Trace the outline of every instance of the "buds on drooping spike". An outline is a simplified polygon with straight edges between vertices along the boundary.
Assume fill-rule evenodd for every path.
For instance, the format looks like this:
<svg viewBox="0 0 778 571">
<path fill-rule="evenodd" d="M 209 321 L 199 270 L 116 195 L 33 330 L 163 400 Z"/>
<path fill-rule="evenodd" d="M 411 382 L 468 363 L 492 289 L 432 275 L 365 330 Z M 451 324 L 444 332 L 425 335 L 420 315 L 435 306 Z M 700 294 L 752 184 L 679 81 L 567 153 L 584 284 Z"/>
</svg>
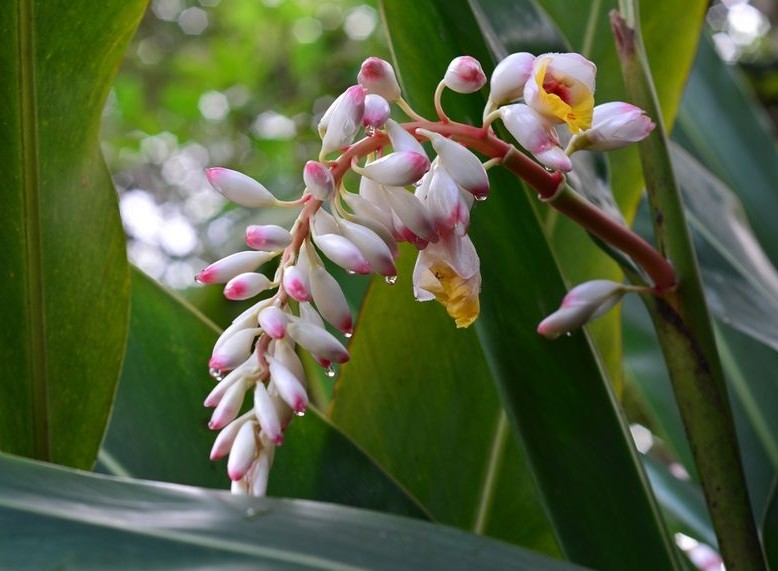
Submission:
<svg viewBox="0 0 778 571">
<path fill-rule="evenodd" d="M 446 86 L 450 89 L 458 93 L 465 94 L 476 92 L 486 84 L 487 80 L 480 63 L 474 58 L 470 56 L 460 56 L 451 61 L 448 67 L 443 80 Z"/>
<path fill-rule="evenodd" d="M 417 132 L 429 138 L 433 147 L 438 154 L 440 161 L 457 184 L 464 190 L 471 193 L 477 199 L 487 198 L 489 191 L 489 182 L 487 174 L 479 158 L 472 152 L 464 146 L 439 134 L 422 129 L 417 129 Z"/>
<path fill-rule="evenodd" d="M 267 489 L 269 473 L 273 460 L 275 446 L 271 445 L 263 445 L 260 450 L 258 456 L 251 469 L 249 487 L 251 494 L 255 496 L 265 496 Z"/>
<path fill-rule="evenodd" d="M 249 328 L 253 328 L 257 326 L 257 316 L 259 311 L 271 303 L 273 299 L 267 299 L 259 302 L 249 308 L 233 320 L 232 324 L 225 329 L 219 337 L 214 345 L 214 351 L 218 350 L 223 344 L 235 334 L 240 331 Z"/>
<path fill-rule="evenodd" d="M 210 460 L 217 460 L 225 456 L 231 449 L 234 441 L 239 430 L 244 423 L 248 422 L 248 419 L 242 417 L 233 421 L 220 431 L 215 440 L 210 453 Z"/>
<path fill-rule="evenodd" d="M 257 369 L 252 370 L 253 360 L 247 360 L 228 374 L 220 381 L 216 385 L 205 399 L 204 404 L 205 407 L 214 407 L 219 404 L 227 391 L 231 387 L 238 381 L 248 378 L 254 378 Z"/>
<path fill-rule="evenodd" d="M 390 117 L 391 110 L 389 104 L 386 99 L 377 94 L 369 93 L 365 99 L 365 110 L 363 120 L 364 127 L 381 128 Z"/>
<path fill-rule="evenodd" d="M 210 265 L 204 269 L 195 277 L 196 281 L 202 284 L 208 284 L 225 283 L 239 274 L 253 271 L 268 261 L 276 257 L 277 253 L 256 251 L 243 251 L 228 256 Z"/>
<path fill-rule="evenodd" d="M 244 400 L 245 394 L 248 388 L 245 382 L 241 379 L 234 383 L 227 390 L 217 406 L 215 408 L 210 421 L 208 425 L 211 430 L 217 430 L 222 428 L 235 419 L 239 411 Z"/>
<path fill-rule="evenodd" d="M 253 208 L 272 206 L 277 204 L 276 198 L 261 184 L 252 178 L 239 172 L 229 169 L 218 167 L 205 169 L 206 177 L 212 186 L 227 199 L 244 207 Z"/>
<path fill-rule="evenodd" d="M 349 360 L 349 356 L 348 352 L 336 338 L 324 329 L 312 323 L 299 319 L 295 319 L 289 324 L 288 331 L 291 337 L 301 346 L 312 354 L 330 362 L 339 363 L 344 363 Z"/>
<path fill-rule="evenodd" d="M 226 298 L 232 300 L 243 300 L 251 298 L 268 289 L 272 286 L 272 282 L 263 274 L 251 272 L 247 272 L 238 275 L 230 280 L 226 285 L 223 293 Z"/>
<path fill-rule="evenodd" d="M 444 231 L 454 231 L 459 234 L 463 234 L 468 228 L 470 217 L 470 205 L 466 202 L 463 194 L 453 179 L 444 167 L 439 166 L 432 171 L 425 203 L 439 232 Z M 468 195 L 472 203 L 472 195 Z"/>
<path fill-rule="evenodd" d="M 334 179 L 329 169 L 324 165 L 316 161 L 308 161 L 304 168 L 303 176 L 304 182 L 308 190 L 316 199 L 324 201 L 328 200 L 332 195 L 334 191 Z"/>
<path fill-rule="evenodd" d="M 287 314 L 277 307 L 273 305 L 266 308 L 259 313 L 258 320 L 260 326 L 265 333 L 274 339 L 281 339 L 285 336 L 287 320 Z"/>
<path fill-rule="evenodd" d="M 373 219 L 381 223 L 381 225 L 390 230 L 392 227 L 392 210 L 385 192 L 379 184 L 366 177 L 360 177 L 359 194 L 355 195 L 348 193 L 344 193 L 344 198 L 349 205 L 360 216 Z"/>
<path fill-rule="evenodd" d="M 405 226 L 414 234 L 426 242 L 435 242 L 439 239 L 430 215 L 423 204 L 415 195 L 403 189 L 389 186 L 385 188 L 385 195 L 392 209 Z"/>
<path fill-rule="evenodd" d="M 490 92 L 489 99 L 496 106 L 522 97 L 525 85 L 532 72 L 535 56 L 526 52 L 520 52 L 511 54 L 498 63 L 492 74 L 490 82 Z"/>
<path fill-rule="evenodd" d="M 325 131 L 322 140 L 322 154 L 327 154 L 350 145 L 362 125 L 365 107 L 365 89 L 358 84 L 347 89 L 342 96 L 336 100 L 325 115 L 326 119 Z"/>
<path fill-rule="evenodd" d="M 340 224 L 341 231 L 344 237 L 354 243 L 369 263 L 371 271 L 386 276 L 393 276 L 397 274 L 393 255 L 389 247 L 383 239 L 371 229 L 356 223 L 341 219 Z"/>
<path fill-rule="evenodd" d="M 324 254 L 328 258 L 341 267 L 348 271 L 360 274 L 365 274 L 370 273 L 370 264 L 356 245 L 346 238 L 338 234 L 329 233 L 315 235 L 313 239 L 316 245 Z"/>
<path fill-rule="evenodd" d="M 382 185 L 395 186 L 408 186 L 418 181 L 430 167 L 430 161 L 425 155 L 410 151 L 396 151 L 367 164 L 362 170 L 360 174 Z"/>
<path fill-rule="evenodd" d="M 257 444 L 256 440 L 255 427 L 253 422 L 247 422 L 241 425 L 234 440 L 229 456 L 227 470 L 231 480 L 236 481 L 243 478 L 253 462 L 255 457 Z"/>
<path fill-rule="evenodd" d="M 209 362 L 209 367 L 224 371 L 225 370 L 232 370 L 245 361 L 250 356 L 251 350 L 255 337 L 261 333 L 259 328 L 239 330 L 221 344 L 215 347 Z"/>
<path fill-rule="evenodd" d="M 591 127 L 594 98 L 596 67 L 593 63 L 578 53 L 552 53 L 538 56 L 534 59 L 531 78 L 526 82 L 523 94 L 526 103 L 546 119 L 556 123 L 565 123 L 574 134 Z"/>
<path fill-rule="evenodd" d="M 402 151 L 409 151 L 417 153 L 426 157 L 426 153 L 423 146 L 417 139 L 394 120 L 390 119 L 386 123 L 386 128 L 392 147 L 395 152 Z"/>
<path fill-rule="evenodd" d="M 362 64 L 358 76 L 358 81 L 369 93 L 373 93 L 381 96 L 389 102 L 397 101 L 402 93 L 394 71 L 391 65 L 387 62 L 377 57 L 369 57 Z"/>
<path fill-rule="evenodd" d="M 550 339 L 554 339 L 562 334 L 582 326 L 605 313 L 619 301 L 628 289 L 622 284 L 606 280 L 593 280 L 579 285 L 570 290 L 564 298 L 559 309 L 544 319 L 537 328 L 538 333 Z"/>
<path fill-rule="evenodd" d="M 559 141 L 552 125 L 530 107 L 524 104 L 514 104 L 502 107 L 499 111 L 504 124 L 510 133 L 514 136 L 521 146 L 534 155 L 540 162 L 549 167 L 566 172 L 572 171 L 572 162 L 559 145 Z"/>
<path fill-rule="evenodd" d="M 301 302 L 311 300 L 310 287 L 307 272 L 303 271 L 298 265 L 289 266 L 284 269 L 282 284 L 285 291 L 295 300 Z"/>
<path fill-rule="evenodd" d="M 325 319 L 342 332 L 350 334 L 353 329 L 353 320 L 344 294 L 337 281 L 321 265 L 315 264 L 310 268 L 309 276 L 312 296 L 317 308 Z"/>
<path fill-rule="evenodd" d="M 280 420 L 274 404 L 264 384 L 260 382 L 256 384 L 254 392 L 254 410 L 263 433 L 273 443 L 279 445 L 283 442 L 283 437 Z"/>
<path fill-rule="evenodd" d="M 283 249 L 291 242 L 292 238 L 290 233 L 287 229 L 277 225 L 251 225 L 246 228 L 245 239 L 248 246 L 257 250 L 266 251 L 271 251 Z"/>
<path fill-rule="evenodd" d="M 306 409 L 308 405 L 308 396 L 301 382 L 292 371 L 285 366 L 280 361 L 269 355 L 266 355 L 269 366 L 270 377 L 281 399 L 298 414 L 303 413 Z"/>
<path fill-rule="evenodd" d="M 272 355 L 282 364 L 295 375 L 296 378 L 302 383 L 306 377 L 304 368 L 296 352 L 294 343 L 287 339 L 275 341 L 272 345 Z M 301 305 L 301 319 L 303 311 L 302 307 L 306 306 L 307 310 L 315 313 L 315 310 L 306 302 Z"/>
<path fill-rule="evenodd" d="M 656 126 L 643 110 L 626 102 L 609 102 L 595 107 L 593 113 L 592 127 L 572 139 L 568 147 L 568 153 L 583 149 L 603 151 L 614 150 L 645 139 Z"/>
</svg>

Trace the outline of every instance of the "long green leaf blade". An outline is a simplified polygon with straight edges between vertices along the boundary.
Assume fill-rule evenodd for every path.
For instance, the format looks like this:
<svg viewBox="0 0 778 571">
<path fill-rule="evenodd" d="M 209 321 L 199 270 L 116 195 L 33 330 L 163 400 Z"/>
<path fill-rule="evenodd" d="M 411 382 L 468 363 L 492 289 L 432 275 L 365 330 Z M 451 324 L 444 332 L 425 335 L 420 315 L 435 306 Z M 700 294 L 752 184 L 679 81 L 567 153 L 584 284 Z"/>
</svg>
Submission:
<svg viewBox="0 0 778 571">
<path fill-rule="evenodd" d="M 145 1 L 114 0 L 101 4 L 100 10 L 89 10 L 82 2 L 13 0 L 0 4 L 0 76 L 4 78 L 0 86 L 0 151 L 5 159 L 2 223 L 0 227 L 0 296 L 3 300 L 0 319 L 5 324 L 0 333 L 0 398 L 7 412 L 0 416 L 0 449 L 75 466 L 90 467 L 94 460 L 108 416 L 121 363 L 126 335 L 129 283 L 123 236 L 115 193 L 99 152 L 98 134 L 103 105 L 122 53 L 141 15 Z"/>
</svg>

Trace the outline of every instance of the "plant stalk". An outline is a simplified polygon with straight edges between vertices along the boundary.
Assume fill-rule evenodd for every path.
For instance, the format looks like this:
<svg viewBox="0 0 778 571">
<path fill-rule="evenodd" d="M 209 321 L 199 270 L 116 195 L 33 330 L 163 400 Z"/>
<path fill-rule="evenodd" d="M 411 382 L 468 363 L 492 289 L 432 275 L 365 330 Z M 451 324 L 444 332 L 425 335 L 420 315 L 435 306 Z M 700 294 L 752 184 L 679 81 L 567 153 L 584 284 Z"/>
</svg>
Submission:
<svg viewBox="0 0 778 571">
<path fill-rule="evenodd" d="M 766 565 L 750 504 L 723 372 L 701 283 L 699 269 L 686 222 L 678 186 L 674 176 L 661 116 L 639 31 L 637 1 L 626 2 L 634 27 L 630 27 L 619 12 L 611 11 L 611 22 L 627 91 L 632 103 L 646 110 L 658 126 L 651 136 L 638 145 L 651 209 L 655 236 L 661 253 L 672 263 L 678 278 L 678 287 L 659 296 L 643 295 L 644 300 L 652 316 L 697 468 L 723 559 L 728 570 L 765 570 Z"/>
</svg>

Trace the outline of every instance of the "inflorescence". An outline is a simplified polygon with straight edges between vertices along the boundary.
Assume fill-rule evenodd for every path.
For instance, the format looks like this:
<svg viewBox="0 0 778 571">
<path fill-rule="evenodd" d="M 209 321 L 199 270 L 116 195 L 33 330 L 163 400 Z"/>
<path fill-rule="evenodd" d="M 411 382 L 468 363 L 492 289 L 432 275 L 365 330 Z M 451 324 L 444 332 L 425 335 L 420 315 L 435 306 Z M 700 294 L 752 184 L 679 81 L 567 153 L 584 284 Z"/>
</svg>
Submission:
<svg viewBox="0 0 778 571">
<path fill-rule="evenodd" d="M 391 64 L 372 56 L 361 65 L 357 85 L 351 86 L 332 103 L 317 126 L 323 143 L 318 158 L 307 163 L 303 171 L 304 191 L 299 200 L 280 202 L 262 184 L 239 172 L 213 167 L 205 172 L 212 186 L 230 200 L 249 208 L 300 208 L 300 212 L 290 229 L 274 225 L 251 225 L 246 230 L 247 250 L 230 255 L 206 267 L 195 279 L 202 284 L 224 284 L 224 295 L 230 300 L 246 300 L 271 292 L 233 321 L 216 342 L 208 367 L 218 383 L 205 400 L 205 406 L 215 407 L 208 427 L 219 432 L 210 454 L 213 460 L 229 455 L 227 469 L 234 492 L 264 495 L 275 450 L 294 415 L 303 415 L 308 405 L 305 373 L 297 350 L 305 350 L 333 376 L 333 365 L 347 362 L 350 354 L 324 323 L 350 337 L 355 326 L 342 289 L 325 267 L 322 256 L 353 274 L 378 274 L 394 284 L 399 242 L 408 242 L 419 250 L 413 274 L 413 293 L 420 302 L 435 299 L 443 305 L 458 327 L 467 327 L 479 316 L 480 260 L 468 233 L 471 208 L 490 193 L 487 169 L 501 163 L 536 188 L 544 198 L 551 199 L 566 185 L 563 173 L 573 170 L 570 154 L 582 149 L 609 151 L 646 138 L 655 126 L 643 111 L 627 103 L 615 102 L 594 106 L 595 65 L 577 53 L 545 54 L 514 53 L 499 63 L 491 76 L 489 97 L 480 128 L 451 121 L 442 110 L 441 95 L 446 88 L 462 94 L 477 92 L 488 82 L 479 62 L 467 55 L 453 59 L 435 93 L 436 122 L 421 117 L 404 100 Z M 550 339 L 580 326 L 611 308 L 628 291 L 649 289 L 597 279 L 575 287 L 566 295 L 559 310 L 541 322 L 537 331 Z M 672 284 L 672 271 L 652 248 L 584 201 L 574 201 L 561 210 L 576 220 L 587 220 L 591 231 L 627 251 L 633 243 L 637 252 L 658 291 Z M 496 136 L 490 124 L 499 119 L 532 159 Z M 279 265 L 272 280 L 257 269 L 276 258 Z M 360 176 L 358 188 L 347 189 L 343 178 L 349 170 Z M 393 104 L 412 120 L 401 124 L 390 117 Z M 253 407 L 240 416 L 247 393 L 253 392 Z M 429 142 L 435 156 L 431 161 L 423 142 Z M 484 163 L 470 148 L 491 158 Z"/>
</svg>

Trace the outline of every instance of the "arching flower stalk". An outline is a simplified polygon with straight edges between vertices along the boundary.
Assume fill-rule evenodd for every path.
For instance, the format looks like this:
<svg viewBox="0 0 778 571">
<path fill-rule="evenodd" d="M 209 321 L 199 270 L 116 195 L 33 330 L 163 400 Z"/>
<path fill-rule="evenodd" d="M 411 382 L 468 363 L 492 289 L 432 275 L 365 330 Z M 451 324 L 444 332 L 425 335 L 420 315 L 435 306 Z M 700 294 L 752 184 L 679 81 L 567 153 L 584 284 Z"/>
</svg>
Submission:
<svg viewBox="0 0 778 571">
<path fill-rule="evenodd" d="M 410 242 L 419 252 L 413 275 L 413 292 L 418 301 L 438 300 L 459 327 L 467 327 L 479 317 L 480 260 L 468 233 L 471 209 L 490 194 L 487 167 L 502 164 L 537 190 L 540 196 L 594 233 L 635 258 L 660 292 L 675 285 L 671 267 L 648 244 L 568 189 L 563 173 L 573 168 L 568 155 L 582 148 L 609 150 L 646 137 L 654 125 L 641 110 L 622 102 L 594 107 L 595 65 L 578 54 L 518 54 L 509 55 L 494 71 L 482 126 L 451 122 L 441 107 L 441 93 L 445 88 L 464 94 L 478 92 L 488 81 L 478 61 L 466 55 L 453 60 L 433 97 L 439 120 L 426 120 L 404 101 L 392 65 L 378 58 L 368 58 L 361 67 L 357 82 L 334 101 L 317 126 L 323 144 L 318 157 L 305 165 L 302 176 L 306 189 L 296 201 L 280 202 L 260 183 L 241 173 L 218 167 L 205 171 L 212 186 L 227 198 L 249 208 L 294 208 L 300 211 L 290 229 L 273 225 L 250 225 L 246 231 L 247 250 L 223 258 L 201 271 L 196 278 L 202 284 L 223 284 L 227 299 L 261 298 L 227 327 L 215 344 L 208 366 L 218 382 L 204 402 L 215 409 L 208 427 L 219 432 L 211 452 L 212 460 L 228 455 L 227 469 L 234 492 L 264 495 L 275 448 L 283 442 L 285 428 L 295 415 L 303 415 L 308 405 L 305 373 L 296 351 L 306 351 L 333 376 L 333 365 L 349 361 L 347 349 L 328 327 L 350 337 L 355 326 L 342 289 L 323 263 L 325 257 L 350 273 L 382 275 L 388 284 L 396 282 L 398 242 Z M 538 332 L 551 337 L 583 324 L 615 304 L 629 287 L 600 281 L 572 289 L 560 310 L 541 324 Z M 529 156 L 497 137 L 489 125 L 500 118 Z M 392 104 L 411 117 L 406 124 L 389 119 Z M 274 258 L 279 264 L 272 279 L 258 270 Z M 559 128 L 566 128 L 573 137 L 565 150 L 560 146 Z M 361 176 L 358 185 L 348 188 L 343 177 L 350 170 Z M 253 400 L 253 408 L 240 416 L 245 399 Z"/>
</svg>

